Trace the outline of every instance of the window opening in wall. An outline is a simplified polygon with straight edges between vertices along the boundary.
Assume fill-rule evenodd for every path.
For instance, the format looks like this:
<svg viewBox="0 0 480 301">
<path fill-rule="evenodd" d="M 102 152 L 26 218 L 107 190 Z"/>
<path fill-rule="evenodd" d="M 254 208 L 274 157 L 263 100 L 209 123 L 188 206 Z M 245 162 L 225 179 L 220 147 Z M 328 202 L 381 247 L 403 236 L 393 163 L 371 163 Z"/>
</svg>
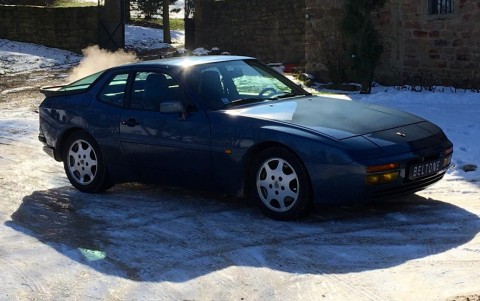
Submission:
<svg viewBox="0 0 480 301">
<path fill-rule="evenodd" d="M 453 5 L 454 0 L 429 0 L 429 14 L 446 14 L 453 13 Z"/>
</svg>

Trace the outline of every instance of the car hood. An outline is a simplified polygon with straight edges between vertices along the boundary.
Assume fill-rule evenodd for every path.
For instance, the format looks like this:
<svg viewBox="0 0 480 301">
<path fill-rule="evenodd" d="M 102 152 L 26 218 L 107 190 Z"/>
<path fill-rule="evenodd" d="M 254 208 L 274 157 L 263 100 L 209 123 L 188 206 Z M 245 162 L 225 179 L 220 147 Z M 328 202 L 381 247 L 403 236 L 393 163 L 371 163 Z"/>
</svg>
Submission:
<svg viewBox="0 0 480 301">
<path fill-rule="evenodd" d="M 425 120 L 413 115 L 403 112 L 383 107 L 358 103 L 350 101 L 333 99 L 327 97 L 312 96 L 304 97 L 294 98 L 246 107 L 228 110 L 228 114 L 257 118 L 275 120 L 296 125 L 302 127 L 310 129 L 334 138 L 340 140 L 357 136 L 366 135 L 382 131 L 401 127 L 425 121 Z"/>
</svg>

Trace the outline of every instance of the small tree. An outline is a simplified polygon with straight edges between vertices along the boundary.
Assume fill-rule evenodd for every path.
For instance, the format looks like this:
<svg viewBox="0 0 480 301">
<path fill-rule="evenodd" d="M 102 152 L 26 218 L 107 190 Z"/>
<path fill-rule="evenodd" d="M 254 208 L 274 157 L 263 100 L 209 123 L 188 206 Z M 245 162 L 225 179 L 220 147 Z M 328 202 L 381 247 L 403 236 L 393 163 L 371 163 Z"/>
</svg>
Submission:
<svg viewBox="0 0 480 301">
<path fill-rule="evenodd" d="M 138 0 L 138 9 L 144 13 L 145 15 L 145 19 L 152 19 L 154 15 L 158 14 L 159 11 L 162 7 L 162 0 Z"/>
<path fill-rule="evenodd" d="M 334 15 L 327 15 L 322 18 L 322 29 L 316 30 L 316 34 L 321 42 L 317 48 L 321 62 L 327 69 L 328 71 L 329 80 L 335 85 L 339 85 L 348 81 L 352 78 L 349 78 L 351 68 L 347 53 L 348 43 L 347 37 L 341 32 L 337 17 Z"/>
<path fill-rule="evenodd" d="M 174 3 L 178 0 L 138 0 L 138 7 L 145 15 L 145 19 L 151 19 L 161 11 L 162 17 L 162 21 L 164 41 L 166 43 L 171 43 L 170 22 L 170 16 L 169 5 Z"/>
<path fill-rule="evenodd" d="M 362 85 L 361 93 L 370 94 L 373 80 L 374 71 L 379 62 L 383 49 L 378 31 L 375 28 L 372 19 L 372 12 L 385 4 L 386 0 L 346 0 L 346 11 L 342 23 L 342 29 L 351 42 L 350 52 L 352 59 L 352 66 L 358 79 Z"/>
<path fill-rule="evenodd" d="M 163 10 L 164 5 L 164 1 L 162 0 L 135 0 L 138 4 L 138 9 L 145 14 L 145 19 L 151 19 L 156 15 L 160 14 Z M 170 4 L 167 4 L 167 11 L 168 9 L 168 5 L 173 4 L 178 0 L 168 0 L 170 1 L 165 0 Z"/>
</svg>

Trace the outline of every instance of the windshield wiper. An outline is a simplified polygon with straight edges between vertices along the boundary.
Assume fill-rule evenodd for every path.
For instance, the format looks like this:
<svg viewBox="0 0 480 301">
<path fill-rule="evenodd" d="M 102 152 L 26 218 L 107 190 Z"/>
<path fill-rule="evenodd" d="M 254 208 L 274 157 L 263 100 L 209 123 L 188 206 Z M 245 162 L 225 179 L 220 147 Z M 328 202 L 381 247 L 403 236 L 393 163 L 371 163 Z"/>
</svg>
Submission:
<svg viewBox="0 0 480 301">
<path fill-rule="evenodd" d="M 227 108 L 230 107 L 240 105 L 255 103 L 260 102 L 265 102 L 265 101 L 281 99 L 286 98 L 300 96 L 311 96 L 312 94 L 307 92 L 305 93 L 296 93 L 290 92 L 292 93 L 285 93 L 283 94 L 265 98 L 259 97 L 246 98 L 234 100 L 225 105 Z"/>
<path fill-rule="evenodd" d="M 305 93 L 296 93 L 290 92 L 292 93 L 286 93 L 276 96 L 275 96 L 270 99 L 279 99 L 292 97 L 301 96 L 311 96 L 312 94 L 307 92 Z"/>
<path fill-rule="evenodd" d="M 246 98 L 234 100 L 226 104 L 226 107 L 248 104 L 252 103 L 261 102 L 267 100 L 264 98 L 257 97 L 253 97 L 251 98 Z"/>
</svg>

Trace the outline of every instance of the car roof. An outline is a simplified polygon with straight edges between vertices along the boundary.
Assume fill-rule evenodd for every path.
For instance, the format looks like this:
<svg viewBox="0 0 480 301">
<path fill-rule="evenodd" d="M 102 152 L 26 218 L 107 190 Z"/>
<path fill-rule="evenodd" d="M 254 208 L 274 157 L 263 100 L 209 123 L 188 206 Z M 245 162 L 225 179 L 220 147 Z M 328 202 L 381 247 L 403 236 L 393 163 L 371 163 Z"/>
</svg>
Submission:
<svg viewBox="0 0 480 301">
<path fill-rule="evenodd" d="M 140 67 L 138 66 L 147 67 L 178 67 L 182 68 L 188 66 L 198 65 L 211 63 L 231 61 L 238 60 L 254 59 L 255 58 L 244 56 L 220 55 L 208 55 L 206 56 L 196 56 L 176 57 L 160 59 L 144 61 L 141 61 L 120 66 L 118 68 L 133 67 Z"/>
</svg>

